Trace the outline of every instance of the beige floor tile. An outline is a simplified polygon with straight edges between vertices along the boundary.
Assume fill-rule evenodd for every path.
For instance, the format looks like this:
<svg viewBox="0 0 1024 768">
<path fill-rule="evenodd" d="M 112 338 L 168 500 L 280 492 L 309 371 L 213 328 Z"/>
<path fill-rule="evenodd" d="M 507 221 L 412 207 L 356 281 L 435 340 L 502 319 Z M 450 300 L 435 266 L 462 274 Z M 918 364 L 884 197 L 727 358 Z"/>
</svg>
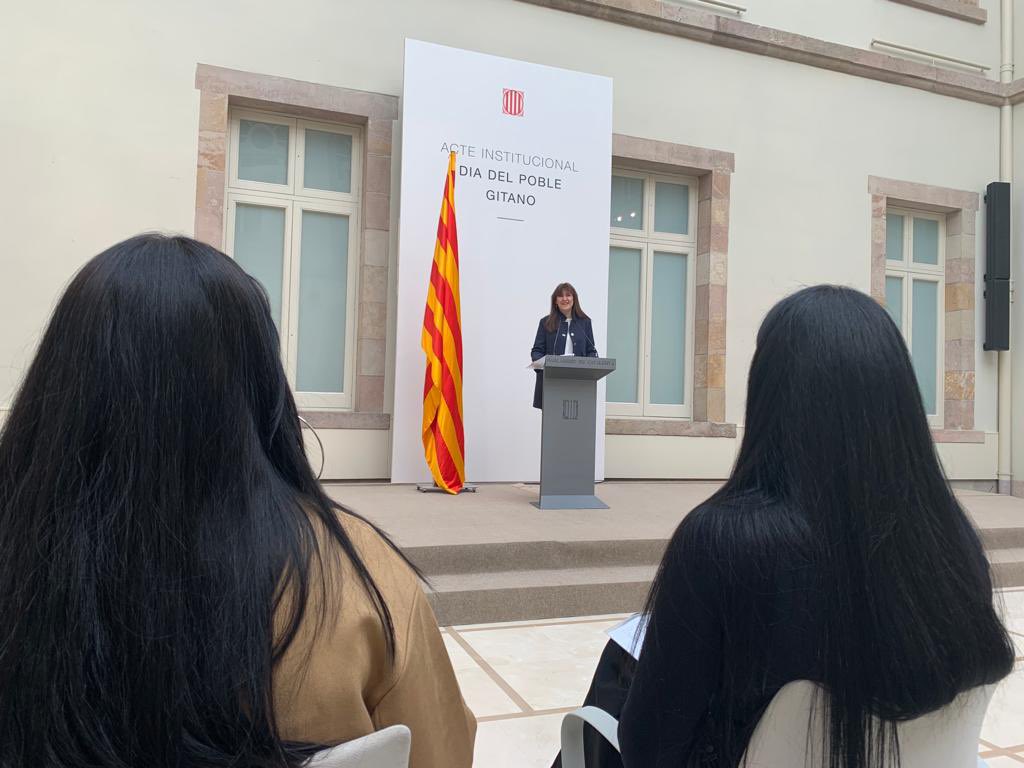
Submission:
<svg viewBox="0 0 1024 768">
<path fill-rule="evenodd" d="M 1018 669 L 1000 683 L 989 705 L 980 738 L 1003 749 L 1024 744 L 1024 694 L 1024 670 Z"/>
<path fill-rule="evenodd" d="M 619 622 L 620 616 L 595 616 L 536 622 L 514 622 L 497 625 L 477 625 L 461 637 L 531 706 L 540 710 L 580 705 L 589 684 L 598 658 L 608 638 L 603 631 Z M 557 750 L 560 715 L 536 715 L 480 723 L 475 768 L 527 768 L 548 765 Z M 1024 744 L 1024 666 L 1019 662 L 1016 671 L 999 686 L 989 708 L 981 736 L 987 742 L 1003 748 Z M 445 633 L 444 637 L 467 702 L 479 718 L 519 712 L 519 708 L 461 646 Z M 1001 592 L 1008 623 L 1015 627 L 1024 624 L 1024 590 Z M 1016 758 L 1001 757 L 988 759 L 989 768 L 1010 768 L 1014 765 L 1024 766 L 1024 752 Z M 1013 636 L 1019 654 L 1024 652 L 1024 635 Z M 990 747 L 979 747 L 981 753 Z"/>
<path fill-rule="evenodd" d="M 559 734 L 563 714 L 533 716 L 479 723 L 475 747 L 474 768 L 549 768 L 559 748 Z"/>
<path fill-rule="evenodd" d="M 1016 657 L 1020 658 L 1024 657 L 1024 635 L 1012 632 L 1011 633 L 1011 640 L 1013 641 L 1016 651 Z"/>
<path fill-rule="evenodd" d="M 481 717 L 518 713 L 522 711 L 494 681 L 458 643 L 448 635 L 444 633 L 443 638 L 464 699 L 475 715 Z"/>
<path fill-rule="evenodd" d="M 1003 606 L 1002 611 L 1004 622 L 1009 630 L 1019 633 L 1024 633 L 1024 591 L 1003 591 L 997 595 L 997 606 L 1001 597 Z"/>
<path fill-rule="evenodd" d="M 445 631 L 442 631 L 442 638 L 449 655 L 453 668 L 457 674 L 463 671 L 474 669 L 480 669 L 479 665 L 466 651 L 458 642 Z"/>
<path fill-rule="evenodd" d="M 454 626 L 455 630 L 461 632 L 530 626 L 545 625 L 587 623 L 612 621 L 618 622 L 623 620 L 632 614 L 606 614 L 608 615 L 585 616 L 545 619 L 540 619 L 481 624 Z"/>
<path fill-rule="evenodd" d="M 461 636 L 533 709 L 548 709 L 581 705 L 594 673 L 598 659 L 609 637 L 603 631 L 615 625 L 617 620 L 582 624 L 570 624 L 474 631 Z"/>
</svg>

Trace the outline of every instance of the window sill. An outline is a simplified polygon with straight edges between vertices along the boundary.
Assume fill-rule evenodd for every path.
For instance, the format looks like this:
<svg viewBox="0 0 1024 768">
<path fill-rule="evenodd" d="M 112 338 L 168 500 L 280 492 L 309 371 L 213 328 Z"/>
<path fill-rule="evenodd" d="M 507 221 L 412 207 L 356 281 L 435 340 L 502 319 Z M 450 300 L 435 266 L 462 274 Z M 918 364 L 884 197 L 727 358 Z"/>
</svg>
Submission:
<svg viewBox="0 0 1024 768">
<path fill-rule="evenodd" d="M 971 430 L 950 430 L 931 428 L 933 439 L 936 443 L 960 443 L 985 444 L 985 434 L 983 431 Z"/>
<path fill-rule="evenodd" d="M 605 435 L 633 435 L 735 438 L 737 433 L 736 424 L 711 422 L 693 421 L 686 419 L 646 419 L 611 417 L 606 419 Z"/>
<path fill-rule="evenodd" d="M 388 430 L 391 426 L 391 414 L 346 411 L 300 410 L 299 415 L 311 426 L 316 429 L 351 429 L 374 430 Z"/>
</svg>

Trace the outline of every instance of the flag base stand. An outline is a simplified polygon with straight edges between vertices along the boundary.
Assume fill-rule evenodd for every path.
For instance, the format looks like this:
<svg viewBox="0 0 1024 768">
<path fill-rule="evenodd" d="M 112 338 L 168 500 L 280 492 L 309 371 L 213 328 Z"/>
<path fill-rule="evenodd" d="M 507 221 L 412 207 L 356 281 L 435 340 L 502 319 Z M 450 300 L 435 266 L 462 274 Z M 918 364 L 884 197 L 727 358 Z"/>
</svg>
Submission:
<svg viewBox="0 0 1024 768">
<path fill-rule="evenodd" d="M 416 490 L 423 493 L 449 493 L 435 483 L 429 485 L 425 484 L 419 484 L 416 486 Z M 477 486 L 468 484 L 464 484 L 458 493 L 477 493 Z"/>
</svg>

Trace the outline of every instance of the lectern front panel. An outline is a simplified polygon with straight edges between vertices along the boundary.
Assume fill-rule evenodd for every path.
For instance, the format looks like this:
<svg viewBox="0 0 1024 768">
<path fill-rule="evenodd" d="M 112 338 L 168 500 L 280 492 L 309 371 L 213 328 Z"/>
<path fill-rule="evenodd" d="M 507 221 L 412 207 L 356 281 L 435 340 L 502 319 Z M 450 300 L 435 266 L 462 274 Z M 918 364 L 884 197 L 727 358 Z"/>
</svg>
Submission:
<svg viewBox="0 0 1024 768">
<path fill-rule="evenodd" d="M 541 487 L 543 495 L 594 495 L 594 463 L 596 432 L 596 382 L 548 377 L 544 385 L 544 427 L 542 433 Z"/>
<path fill-rule="evenodd" d="M 594 493 L 594 479 L 596 436 L 596 405 L 597 381 L 615 370 L 615 359 L 548 356 L 538 361 L 544 372 L 540 500 L 536 505 L 543 509 L 579 509 L 608 508 Z"/>
</svg>

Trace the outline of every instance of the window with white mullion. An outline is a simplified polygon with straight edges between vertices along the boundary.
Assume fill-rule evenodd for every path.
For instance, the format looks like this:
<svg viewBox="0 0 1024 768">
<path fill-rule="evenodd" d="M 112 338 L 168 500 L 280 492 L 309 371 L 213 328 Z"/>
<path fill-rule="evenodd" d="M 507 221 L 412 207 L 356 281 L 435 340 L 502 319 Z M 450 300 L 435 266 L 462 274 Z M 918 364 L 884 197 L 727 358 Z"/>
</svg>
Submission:
<svg viewBox="0 0 1024 768">
<path fill-rule="evenodd" d="M 294 204 L 294 225 L 292 231 L 292 272 L 299 279 L 292 281 L 286 366 L 288 374 L 305 406 L 316 408 L 350 407 L 354 356 L 347 330 L 356 327 L 356 270 L 354 255 L 357 249 L 358 223 L 355 207 L 349 204 L 297 200 Z"/>
<path fill-rule="evenodd" d="M 296 194 L 306 197 L 321 198 L 345 201 L 358 200 L 359 188 L 352 183 L 361 176 L 361 153 L 354 151 L 358 144 L 358 130 L 352 127 L 299 120 L 297 124 L 296 181 Z"/>
<path fill-rule="evenodd" d="M 887 215 L 885 295 L 887 309 L 903 334 L 913 363 L 926 413 L 932 426 L 941 427 L 943 422 L 944 371 L 944 248 L 945 242 L 944 219 L 941 214 L 913 210 L 889 209 Z"/>
<path fill-rule="evenodd" d="M 906 307 L 906 326 L 909 332 L 907 337 L 913 365 L 917 376 L 926 412 L 934 426 L 942 426 L 943 386 L 943 335 L 942 286 L 939 279 L 911 274 L 905 285 Z"/>
<path fill-rule="evenodd" d="M 243 111 L 233 112 L 230 122 L 229 188 L 288 194 L 294 193 L 296 119 L 273 114 Z"/>
<path fill-rule="evenodd" d="M 697 204 L 697 186 L 692 180 L 666 176 L 651 176 L 648 180 L 648 186 L 651 212 L 648 218 L 650 237 L 660 242 L 681 243 L 695 243 Z"/>
<path fill-rule="evenodd" d="M 282 349 L 286 349 L 288 325 L 287 298 L 290 288 L 290 246 L 292 238 L 292 205 L 290 200 L 276 196 L 229 191 L 227 197 L 227 214 L 226 251 L 253 277 L 261 284 L 266 292 L 273 318 L 279 329 Z"/>
<path fill-rule="evenodd" d="M 361 135 L 356 127 L 313 122 L 281 115 L 243 110 L 231 113 L 227 202 L 226 251 L 265 287 L 280 334 L 283 364 L 301 408 L 345 409 L 353 407 L 359 218 Z"/>
<path fill-rule="evenodd" d="M 608 354 L 617 359 L 617 369 L 608 379 L 606 397 L 610 416 L 689 417 L 692 412 L 692 365 L 694 258 L 696 242 L 697 185 L 694 179 L 614 169 L 612 181 L 612 200 L 610 220 Z"/>
<path fill-rule="evenodd" d="M 646 174 L 636 172 L 615 170 L 612 179 L 612 209 L 609 223 L 614 237 L 646 237 L 648 233 L 648 204 L 650 198 Z"/>
<path fill-rule="evenodd" d="M 693 264 L 692 252 L 680 247 L 657 243 L 647 245 L 646 259 L 648 278 L 647 292 L 649 307 L 646 313 L 646 345 L 644 401 L 644 416 L 685 417 L 691 415 L 692 379 L 688 340 L 692 338 Z"/>
<path fill-rule="evenodd" d="M 643 415 L 643 394 L 645 386 L 645 368 L 644 361 L 646 342 L 646 303 L 647 289 L 646 248 L 643 243 L 620 238 L 612 238 L 609 256 L 609 285 L 608 354 L 617 360 L 616 371 L 610 375 L 607 386 L 606 396 L 611 412 L 617 415 Z"/>
</svg>

